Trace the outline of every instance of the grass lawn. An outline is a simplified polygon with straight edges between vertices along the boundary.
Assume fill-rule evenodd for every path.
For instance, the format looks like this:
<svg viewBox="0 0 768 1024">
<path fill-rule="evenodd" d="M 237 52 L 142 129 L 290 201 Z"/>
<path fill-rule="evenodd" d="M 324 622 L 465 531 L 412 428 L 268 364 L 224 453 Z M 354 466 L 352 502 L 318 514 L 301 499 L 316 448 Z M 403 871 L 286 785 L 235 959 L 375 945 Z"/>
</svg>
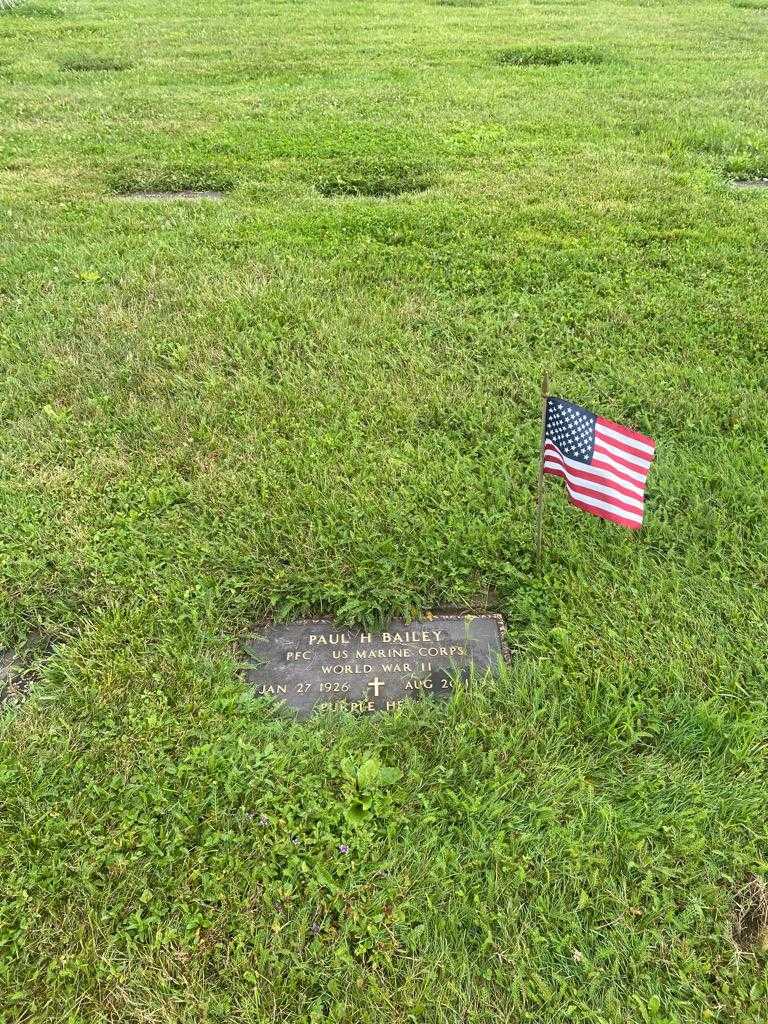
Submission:
<svg viewBox="0 0 768 1024">
<path fill-rule="evenodd" d="M 760 929 L 759 882 L 768 875 L 768 470 L 767 189 L 734 189 L 730 179 L 768 177 L 768 5 L 760 0 L 122 0 L 26 0 L 0 12 L 0 651 L 17 651 L 34 683 L 27 701 L 6 701 L 0 715 L 0 1022 L 159 1024 L 390 1024 L 684 1024 L 768 1022 L 768 934 Z M 256 620 L 319 612 L 357 623 L 455 605 L 502 611 L 514 657 L 503 679 L 471 685 L 447 706 L 429 702 L 367 719 L 334 716 L 296 725 L 244 687 L 241 640 Z M 560 394 L 656 438 L 645 529 L 637 535 L 568 507 L 560 481 L 550 481 L 543 573 L 531 561 L 542 369 Z M 168 201 L 124 198 L 136 190 L 221 190 L 224 198 Z"/>
</svg>

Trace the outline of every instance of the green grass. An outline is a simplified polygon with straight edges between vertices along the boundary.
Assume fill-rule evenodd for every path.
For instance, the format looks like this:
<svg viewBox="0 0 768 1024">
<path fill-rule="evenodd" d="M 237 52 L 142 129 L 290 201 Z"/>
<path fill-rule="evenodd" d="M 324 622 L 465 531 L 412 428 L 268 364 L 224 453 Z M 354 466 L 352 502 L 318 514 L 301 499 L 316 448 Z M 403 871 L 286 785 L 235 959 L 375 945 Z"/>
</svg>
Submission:
<svg viewBox="0 0 768 1024">
<path fill-rule="evenodd" d="M 339 196 L 356 197 L 386 198 L 410 192 L 422 192 L 434 184 L 427 168 L 416 165 L 389 160 L 371 160 L 363 161 L 339 159 L 337 168 L 328 165 L 325 175 L 317 181 L 316 186 L 319 193 L 327 197 Z"/>
<path fill-rule="evenodd" d="M 577 64 L 595 65 L 602 63 L 605 59 L 603 54 L 589 47 L 564 45 L 556 47 L 550 46 L 524 46 L 502 51 L 498 56 L 498 63 L 524 67 L 533 66 L 551 67 L 560 65 Z"/>
<path fill-rule="evenodd" d="M 447 3 L 413 0 L 284 2 L 60 0 L 1 10 L 0 309 L 0 651 L 24 646 L 33 692 L 3 710 L 0 755 L 0 1021 L 6 1024 L 265 1022 L 687 1024 L 768 1021 L 766 963 L 759 909 L 744 906 L 768 873 L 766 702 L 767 539 L 765 190 L 733 190 L 729 180 L 768 174 L 765 14 L 723 0 Z M 477 682 L 446 707 L 425 703 L 391 716 L 294 725 L 244 691 L 240 661 L 247 628 L 262 617 L 324 612 L 348 622 L 488 602 L 507 616 L 513 662 L 502 680 Z M 556 481 L 548 489 L 545 569 L 536 576 L 531 559 L 541 371 L 547 367 L 558 392 L 657 438 L 646 526 L 638 537 L 569 508 Z M 114 194 L 137 189 L 222 189 L 223 202 L 126 202 Z M 499 63 L 499 54 L 601 54 L 602 62 Z"/>
<path fill-rule="evenodd" d="M 118 59 L 89 56 L 78 57 L 77 56 L 67 58 L 60 63 L 61 70 L 78 72 L 101 71 L 124 71 L 132 66 L 131 62 Z"/>
</svg>

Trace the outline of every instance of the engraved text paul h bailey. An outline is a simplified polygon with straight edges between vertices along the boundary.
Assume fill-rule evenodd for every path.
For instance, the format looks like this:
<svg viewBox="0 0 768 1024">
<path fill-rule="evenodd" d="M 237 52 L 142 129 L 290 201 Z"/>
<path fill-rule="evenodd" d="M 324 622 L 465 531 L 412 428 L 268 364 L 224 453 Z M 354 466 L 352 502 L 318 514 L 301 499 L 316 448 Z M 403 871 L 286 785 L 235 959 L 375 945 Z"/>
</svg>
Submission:
<svg viewBox="0 0 768 1024">
<path fill-rule="evenodd" d="M 450 696 L 455 678 L 467 678 L 473 669 L 480 674 L 497 667 L 504 654 L 503 624 L 499 615 L 444 615 L 417 622 L 391 621 L 380 631 L 341 629 L 328 620 L 302 620 L 282 625 L 271 625 L 258 630 L 246 646 L 251 659 L 247 677 L 258 695 L 282 700 L 304 715 L 316 708 L 343 708 L 354 713 L 393 709 L 404 700 L 420 698 L 425 695 Z"/>
</svg>

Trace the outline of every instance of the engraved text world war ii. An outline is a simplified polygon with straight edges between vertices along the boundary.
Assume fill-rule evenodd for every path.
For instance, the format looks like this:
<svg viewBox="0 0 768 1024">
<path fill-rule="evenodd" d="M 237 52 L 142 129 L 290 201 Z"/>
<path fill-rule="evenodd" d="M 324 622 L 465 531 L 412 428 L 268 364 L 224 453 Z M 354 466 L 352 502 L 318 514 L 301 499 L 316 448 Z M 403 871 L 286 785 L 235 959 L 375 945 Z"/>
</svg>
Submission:
<svg viewBox="0 0 768 1024">
<path fill-rule="evenodd" d="M 258 630 L 246 647 L 251 659 L 247 675 L 257 694 L 283 701 L 305 716 L 317 708 L 342 708 L 357 714 L 396 708 L 402 701 L 426 696 L 449 697 L 456 679 L 467 679 L 473 669 L 479 674 L 496 669 L 504 654 L 503 625 L 500 615 L 443 615 L 413 622 L 393 620 L 381 630 L 342 629 L 328 620 L 303 620 L 282 625 L 269 625 Z"/>
</svg>

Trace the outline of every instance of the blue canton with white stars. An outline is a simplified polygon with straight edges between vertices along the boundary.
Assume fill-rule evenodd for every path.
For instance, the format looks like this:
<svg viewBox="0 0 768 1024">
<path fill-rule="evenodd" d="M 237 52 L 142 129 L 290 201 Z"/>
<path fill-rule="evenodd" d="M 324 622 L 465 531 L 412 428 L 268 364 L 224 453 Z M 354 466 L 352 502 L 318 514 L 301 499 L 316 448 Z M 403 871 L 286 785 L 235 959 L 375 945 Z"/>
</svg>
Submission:
<svg viewBox="0 0 768 1024">
<path fill-rule="evenodd" d="M 586 409 L 557 397 L 548 397 L 547 402 L 546 431 L 545 436 L 555 444 L 563 455 L 570 459 L 587 464 L 591 462 L 594 451 L 596 415 Z"/>
</svg>

